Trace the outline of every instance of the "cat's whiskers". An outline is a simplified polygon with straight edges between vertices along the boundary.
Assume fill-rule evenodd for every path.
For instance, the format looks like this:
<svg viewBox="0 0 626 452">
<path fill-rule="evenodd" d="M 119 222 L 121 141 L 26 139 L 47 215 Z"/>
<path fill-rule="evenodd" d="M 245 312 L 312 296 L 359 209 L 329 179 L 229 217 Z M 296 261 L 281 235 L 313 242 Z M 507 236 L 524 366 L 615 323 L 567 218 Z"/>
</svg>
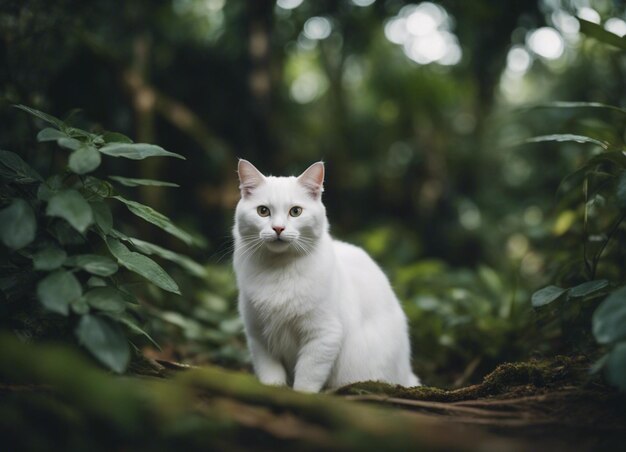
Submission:
<svg viewBox="0 0 626 452">
<path fill-rule="evenodd" d="M 222 244 L 220 248 L 214 254 L 210 256 L 210 259 L 216 258 L 216 263 L 220 263 L 226 257 L 233 254 L 237 246 L 236 241 L 230 235 L 230 241 L 226 244 Z M 241 244 L 245 246 L 254 240 L 259 238 L 257 234 L 247 234 L 249 235 L 240 236 Z"/>
<path fill-rule="evenodd" d="M 303 254 L 306 255 L 310 255 L 313 251 L 315 247 L 316 243 L 316 241 L 310 238 L 303 236 L 301 236 L 295 241 L 299 243 L 298 244 L 299 249 L 302 250 Z"/>
<path fill-rule="evenodd" d="M 255 235 L 256 236 L 249 236 L 244 240 L 243 238 L 241 244 L 243 251 L 240 257 L 242 265 L 246 263 L 256 254 L 259 249 L 263 246 L 264 242 L 261 238 Z"/>
<path fill-rule="evenodd" d="M 298 238 L 294 240 L 291 242 L 296 251 L 300 254 L 304 256 L 306 256 L 310 254 L 312 250 L 312 248 L 303 237 L 298 237 Z"/>
<path fill-rule="evenodd" d="M 222 260 L 233 253 L 235 249 L 235 244 L 234 240 L 227 245 L 220 250 L 219 250 L 210 257 L 212 259 L 217 256 L 216 263 L 221 263 Z"/>
</svg>

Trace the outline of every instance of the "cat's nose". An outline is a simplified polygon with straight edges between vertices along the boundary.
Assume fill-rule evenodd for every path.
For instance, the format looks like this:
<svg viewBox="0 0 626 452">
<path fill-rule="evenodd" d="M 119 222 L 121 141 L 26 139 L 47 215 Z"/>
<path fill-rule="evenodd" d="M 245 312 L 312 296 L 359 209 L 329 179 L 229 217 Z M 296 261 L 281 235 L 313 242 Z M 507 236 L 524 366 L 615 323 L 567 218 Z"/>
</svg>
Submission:
<svg viewBox="0 0 626 452">
<path fill-rule="evenodd" d="M 279 226 L 272 226 L 272 228 L 276 233 L 278 236 L 284 231 L 285 227 Z"/>
</svg>

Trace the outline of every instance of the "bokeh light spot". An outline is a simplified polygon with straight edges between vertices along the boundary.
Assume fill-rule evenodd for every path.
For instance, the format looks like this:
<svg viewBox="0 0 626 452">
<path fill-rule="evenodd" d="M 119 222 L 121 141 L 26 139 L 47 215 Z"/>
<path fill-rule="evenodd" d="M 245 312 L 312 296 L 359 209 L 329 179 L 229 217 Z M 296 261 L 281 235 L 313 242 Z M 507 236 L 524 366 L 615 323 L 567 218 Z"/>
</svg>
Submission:
<svg viewBox="0 0 626 452">
<path fill-rule="evenodd" d="M 283 9 L 288 10 L 294 9 L 301 5 L 303 2 L 303 0 L 277 0 L 277 6 Z"/>
<path fill-rule="evenodd" d="M 622 37 L 626 36 L 626 22 L 619 18 L 610 18 L 605 22 L 604 28 L 608 31 Z"/>
<path fill-rule="evenodd" d="M 546 59 L 551 60 L 558 59 L 563 54 L 565 47 L 563 39 L 556 29 L 549 27 L 543 27 L 531 32 L 527 40 L 527 43 L 530 49 L 536 54 Z"/>
<path fill-rule="evenodd" d="M 577 14 L 580 18 L 591 22 L 599 24 L 601 20 L 600 14 L 594 9 L 586 6 L 578 9 Z"/>
<path fill-rule="evenodd" d="M 376 1 L 374 0 L 351 0 L 351 3 L 357 6 L 362 7 L 366 7 L 371 5 Z"/>
<path fill-rule="evenodd" d="M 309 71 L 303 73 L 295 79 L 291 85 L 290 90 L 291 97 L 297 102 L 303 104 L 309 103 L 320 97 L 326 90 L 328 86 L 328 82 L 322 74 L 314 71 Z"/>
<path fill-rule="evenodd" d="M 448 14 L 444 8 L 431 2 L 423 2 L 417 5 L 408 5 L 402 8 L 398 14 L 387 21 L 384 28 L 386 38 L 391 42 L 402 46 L 406 56 L 415 62 L 422 65 L 433 63 L 450 66 L 458 64 L 462 58 L 462 51 L 457 38 L 450 30 L 450 22 Z"/>
<path fill-rule="evenodd" d="M 327 18 L 316 16 L 316 17 L 312 17 L 307 20 L 304 25 L 304 33 L 307 38 L 314 40 L 321 40 L 325 39 L 329 37 L 332 30 L 331 22 Z"/>
<path fill-rule="evenodd" d="M 578 20 L 573 16 L 561 10 L 553 12 L 551 16 L 552 22 L 561 32 L 567 35 L 575 35 L 579 32 L 580 26 Z"/>
<path fill-rule="evenodd" d="M 529 69 L 532 62 L 532 58 L 528 52 L 524 47 L 520 46 L 514 46 L 509 52 L 507 56 L 507 70 L 508 70 L 516 74 L 523 74 Z"/>
</svg>

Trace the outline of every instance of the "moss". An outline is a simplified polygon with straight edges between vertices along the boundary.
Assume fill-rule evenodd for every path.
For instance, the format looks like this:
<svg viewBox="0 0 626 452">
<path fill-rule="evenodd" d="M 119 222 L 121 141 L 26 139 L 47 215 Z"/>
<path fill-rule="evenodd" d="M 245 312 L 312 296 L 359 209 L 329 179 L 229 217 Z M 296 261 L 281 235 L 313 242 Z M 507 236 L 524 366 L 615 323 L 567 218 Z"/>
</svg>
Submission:
<svg viewBox="0 0 626 452">
<path fill-rule="evenodd" d="M 484 378 L 480 384 L 453 390 L 448 390 L 425 386 L 410 388 L 371 381 L 352 384 L 339 389 L 335 392 L 340 395 L 385 395 L 390 397 L 429 401 L 450 402 L 505 395 L 509 397 L 534 394 L 550 389 L 555 389 L 565 386 L 584 386 L 588 380 L 589 361 L 584 357 L 575 357 L 557 356 L 553 358 L 542 360 L 532 360 L 524 362 L 502 364 Z"/>
</svg>

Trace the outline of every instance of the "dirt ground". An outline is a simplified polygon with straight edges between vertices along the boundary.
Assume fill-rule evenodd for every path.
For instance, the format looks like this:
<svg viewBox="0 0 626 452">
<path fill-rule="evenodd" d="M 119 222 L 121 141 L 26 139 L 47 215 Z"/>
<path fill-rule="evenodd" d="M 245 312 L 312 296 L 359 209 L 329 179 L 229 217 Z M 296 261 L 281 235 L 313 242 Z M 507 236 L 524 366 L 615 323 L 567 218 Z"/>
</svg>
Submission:
<svg viewBox="0 0 626 452">
<path fill-rule="evenodd" d="M 330 450 L 389 451 L 422 450 L 445 451 L 463 450 L 498 451 L 612 451 L 623 450 L 626 443 L 626 397 L 589 374 L 589 362 L 581 358 L 559 357 L 546 361 L 501 364 L 479 384 L 449 391 L 430 387 L 405 388 L 373 382 L 357 383 L 326 394 L 301 394 L 290 389 L 263 386 L 250 374 L 210 366 L 193 368 L 166 361 L 149 361 L 133 369 L 135 374 L 120 377 L 104 372 L 79 354 L 54 346 L 30 346 L 4 338 L 0 352 L 0 406 L 0 442 L 11 450 L 169 451 L 174 450 L 260 450 L 275 451 Z"/>
</svg>

